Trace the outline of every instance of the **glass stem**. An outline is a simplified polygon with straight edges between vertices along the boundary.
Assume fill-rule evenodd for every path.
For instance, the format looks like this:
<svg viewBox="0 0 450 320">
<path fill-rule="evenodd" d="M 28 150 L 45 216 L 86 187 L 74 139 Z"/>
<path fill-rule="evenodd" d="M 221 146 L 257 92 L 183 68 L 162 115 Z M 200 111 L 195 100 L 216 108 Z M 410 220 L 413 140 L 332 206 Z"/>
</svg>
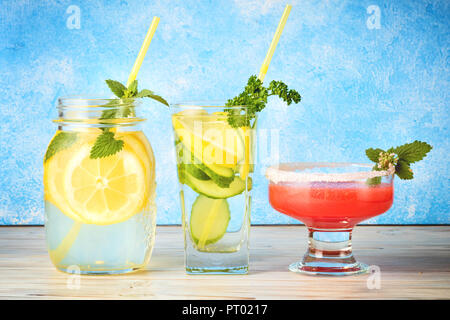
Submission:
<svg viewBox="0 0 450 320">
<path fill-rule="evenodd" d="M 367 265 L 357 262 L 352 252 L 352 228 L 338 229 L 321 229 L 308 227 L 309 236 L 308 243 L 308 249 L 302 261 L 294 263 L 289 266 L 289 270 L 300 273 L 326 275 L 349 275 L 367 272 Z"/>
<path fill-rule="evenodd" d="M 347 263 L 355 262 L 352 252 L 352 229 L 322 229 L 308 228 L 309 234 L 308 245 L 309 243 L 308 251 L 306 255 L 312 258 L 317 259 L 325 258 L 342 259 Z"/>
</svg>

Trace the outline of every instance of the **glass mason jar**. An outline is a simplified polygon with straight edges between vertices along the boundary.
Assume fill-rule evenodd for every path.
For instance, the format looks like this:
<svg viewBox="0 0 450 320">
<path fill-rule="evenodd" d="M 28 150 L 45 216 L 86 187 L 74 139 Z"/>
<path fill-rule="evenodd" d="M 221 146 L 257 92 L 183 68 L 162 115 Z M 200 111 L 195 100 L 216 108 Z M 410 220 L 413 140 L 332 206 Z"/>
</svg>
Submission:
<svg viewBox="0 0 450 320">
<path fill-rule="evenodd" d="M 51 260 L 57 269 L 66 272 L 88 274 L 113 274 L 129 272 L 144 268 L 150 259 L 154 241 L 156 221 L 155 190 L 155 163 L 152 147 L 138 125 L 145 119 L 136 116 L 142 99 L 94 99 L 82 97 L 65 97 L 59 99 L 57 108 L 59 116 L 54 122 L 59 126 L 48 147 L 44 160 L 44 186 L 46 239 Z"/>
<path fill-rule="evenodd" d="M 251 190 L 252 186 L 254 131 L 254 119 L 242 127 L 232 127 L 228 121 L 228 116 L 232 114 L 244 123 L 248 122 L 247 107 L 226 107 L 220 104 L 200 103 L 172 104 L 172 123 L 174 131 L 178 173 L 180 185 L 180 194 L 185 245 L 185 267 L 187 273 L 247 273 L 249 260 L 249 244 Z"/>
</svg>

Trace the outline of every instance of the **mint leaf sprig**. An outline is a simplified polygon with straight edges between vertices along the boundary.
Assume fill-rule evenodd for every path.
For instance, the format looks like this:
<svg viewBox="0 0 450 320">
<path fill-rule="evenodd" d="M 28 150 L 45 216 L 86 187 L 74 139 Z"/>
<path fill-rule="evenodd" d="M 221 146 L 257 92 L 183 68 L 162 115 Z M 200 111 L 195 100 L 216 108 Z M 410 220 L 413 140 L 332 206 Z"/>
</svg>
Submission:
<svg viewBox="0 0 450 320">
<path fill-rule="evenodd" d="M 98 136 L 90 152 L 90 158 L 94 159 L 99 158 L 106 157 L 114 154 L 122 150 L 124 145 L 124 141 L 119 139 L 114 138 L 115 132 L 105 131 Z"/>
<path fill-rule="evenodd" d="M 115 137 L 115 133 L 110 131 L 110 128 L 105 126 L 100 128 L 103 132 L 97 138 L 90 152 L 90 158 L 95 159 L 109 156 L 121 151 L 124 145 L 124 141 Z M 145 97 L 153 99 L 169 107 L 168 102 L 160 96 L 155 94 L 152 90 L 144 89 L 138 92 L 138 84 L 137 80 L 133 81 L 128 88 L 118 81 L 108 79 L 106 82 L 111 91 L 120 99 L 145 98 Z M 53 138 L 48 147 L 44 159 L 44 163 L 46 162 L 58 152 L 71 147 L 77 140 L 77 132 L 69 132 L 61 131 Z M 103 106 L 107 107 L 109 106 L 112 108 L 103 111 L 100 119 L 103 120 L 119 118 L 126 118 L 134 114 L 134 107 L 131 102 L 129 105 L 117 108 L 117 105 L 121 105 L 120 101 L 114 100 Z"/>
<path fill-rule="evenodd" d="M 117 105 L 121 105 L 120 100 L 139 98 L 151 98 L 167 106 L 169 106 L 168 102 L 163 98 L 152 91 L 147 89 L 138 90 L 138 81 L 135 80 L 127 87 L 118 81 L 109 79 L 104 81 L 113 93 L 117 96 L 119 101 L 113 100 L 104 106 L 106 107 L 110 104 L 111 108 L 103 111 L 100 120 L 106 120 L 120 118 L 125 118 L 135 114 L 132 102 L 118 108 Z M 111 132 L 109 127 L 100 127 L 103 133 L 98 136 L 90 152 L 90 158 L 94 159 L 106 157 L 113 155 L 121 151 L 124 146 L 124 141 L 116 137 L 114 132 Z"/>
<path fill-rule="evenodd" d="M 399 146 L 390 148 L 385 151 L 379 148 L 370 148 L 366 150 L 367 157 L 376 164 L 372 169 L 376 171 L 389 170 L 393 170 L 398 177 L 403 180 L 409 180 L 414 178 L 413 172 L 410 165 L 423 159 L 432 148 L 428 143 L 416 140 L 416 141 Z M 369 179 L 368 184 L 379 184 L 381 181 L 381 177 Z"/>
<path fill-rule="evenodd" d="M 77 134 L 74 132 L 69 132 L 61 131 L 52 139 L 47 149 L 46 153 L 44 157 L 44 163 L 46 162 L 58 152 L 67 149 L 73 145 L 76 142 L 77 138 Z"/>
<path fill-rule="evenodd" d="M 119 98 L 145 98 L 143 97 L 151 98 L 159 102 L 169 106 L 168 102 L 160 96 L 156 94 L 151 90 L 145 89 L 138 91 L 138 81 L 134 80 L 129 86 L 128 88 L 124 85 L 118 81 L 109 79 L 105 81 L 108 86 L 115 95 Z"/>
<path fill-rule="evenodd" d="M 128 88 L 124 85 L 118 81 L 107 79 L 109 80 L 104 80 L 110 89 L 118 98 L 122 100 L 126 99 L 141 98 L 150 98 L 155 100 L 167 106 L 169 106 L 168 102 L 163 98 L 152 91 L 147 89 L 143 89 L 142 91 L 138 91 L 138 81 L 134 80 L 129 86 Z M 113 108 L 109 110 L 104 110 L 102 114 L 101 119 L 125 118 L 134 113 L 134 108 L 132 104 L 129 106 L 125 106 L 118 108 Z M 110 106 L 117 106 L 118 102 L 113 100 L 104 106 L 112 105 Z"/>
<path fill-rule="evenodd" d="M 281 81 L 271 81 L 268 87 L 264 87 L 262 81 L 257 78 L 256 75 L 252 75 L 248 80 L 248 82 L 243 92 L 237 96 L 227 101 L 226 106 L 245 106 L 247 110 L 247 115 L 241 113 L 242 110 L 230 109 L 225 109 L 228 113 L 227 119 L 230 126 L 235 127 L 250 126 L 251 120 L 255 118 L 257 113 L 263 110 L 266 106 L 268 97 L 273 96 L 277 96 L 287 103 L 288 106 L 293 102 L 297 104 L 301 101 L 301 95 L 295 90 L 287 88 L 289 87 Z"/>
</svg>

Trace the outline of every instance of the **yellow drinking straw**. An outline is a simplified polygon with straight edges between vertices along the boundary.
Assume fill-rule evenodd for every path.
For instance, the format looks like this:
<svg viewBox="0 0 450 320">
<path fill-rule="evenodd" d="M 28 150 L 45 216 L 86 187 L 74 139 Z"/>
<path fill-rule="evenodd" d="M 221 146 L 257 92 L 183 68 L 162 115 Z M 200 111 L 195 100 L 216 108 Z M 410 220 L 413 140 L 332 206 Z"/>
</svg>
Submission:
<svg viewBox="0 0 450 320">
<path fill-rule="evenodd" d="M 153 19 L 151 24 L 147 32 L 146 36 L 139 52 L 128 79 L 127 83 L 127 87 L 136 79 L 138 72 L 141 66 L 150 44 L 155 33 L 157 27 L 160 20 L 160 18 L 155 16 Z"/>
<path fill-rule="evenodd" d="M 261 67 L 260 72 L 258 77 L 261 82 L 263 82 L 275 50 L 281 35 L 292 7 L 289 3 L 285 8 L 270 46 L 263 63 Z M 242 176 L 245 180 L 249 172 L 250 168 L 250 158 L 249 160 L 250 154 L 250 139 L 249 134 L 251 131 L 247 128 L 243 128 L 244 132 L 245 142 L 245 159 L 243 168 L 242 172 Z"/>
<path fill-rule="evenodd" d="M 61 242 L 57 248 L 50 250 L 50 254 L 56 264 L 57 264 L 63 260 L 72 246 L 76 239 L 80 230 L 82 224 L 76 220 L 73 225 L 67 234 Z M 136 78 L 139 70 L 141 66 L 157 27 L 160 20 L 160 18 L 155 16 L 153 19 L 137 57 L 130 74 L 127 83 L 127 88 Z"/>
<path fill-rule="evenodd" d="M 81 222 L 75 221 L 71 228 L 65 237 L 61 241 L 57 248 L 50 250 L 50 255 L 52 259 L 55 264 L 59 264 L 65 257 L 75 241 L 77 237 L 81 227 Z"/>
<path fill-rule="evenodd" d="M 275 50 L 283 30 L 292 7 L 291 5 L 286 5 L 286 6 L 270 46 L 260 70 L 258 78 L 263 82 Z M 246 127 L 243 127 L 244 134 L 245 140 L 245 158 L 243 168 L 241 176 L 244 180 L 248 175 L 250 168 L 250 129 Z M 217 212 L 217 202 L 212 209 L 211 213 L 205 223 L 205 227 L 198 242 L 198 246 L 201 248 L 204 248 L 206 244 L 206 240 L 212 228 L 213 223 L 215 216 Z"/>
<path fill-rule="evenodd" d="M 286 6 L 282 16 L 278 25 L 277 29 L 273 38 L 269 49 L 262 65 L 260 71 L 258 78 L 263 82 L 275 50 L 279 40 L 282 32 L 284 28 L 288 17 L 291 10 L 292 6 L 288 4 Z"/>
</svg>

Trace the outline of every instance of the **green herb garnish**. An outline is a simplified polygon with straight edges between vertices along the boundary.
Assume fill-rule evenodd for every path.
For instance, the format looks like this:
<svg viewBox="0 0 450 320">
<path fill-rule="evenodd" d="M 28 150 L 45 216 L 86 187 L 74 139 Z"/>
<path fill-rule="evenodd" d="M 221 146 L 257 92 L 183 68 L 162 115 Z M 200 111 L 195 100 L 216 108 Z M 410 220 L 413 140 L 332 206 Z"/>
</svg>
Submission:
<svg viewBox="0 0 450 320">
<path fill-rule="evenodd" d="M 237 96 L 227 101 L 226 106 L 245 106 L 248 114 L 242 114 L 243 109 L 225 109 L 228 113 L 228 117 L 227 119 L 230 126 L 235 127 L 250 126 L 251 120 L 255 118 L 257 113 L 263 110 L 267 103 L 268 97 L 276 95 L 289 105 L 293 102 L 298 104 L 301 100 L 301 96 L 297 91 L 288 88 L 288 86 L 281 81 L 271 81 L 268 87 L 264 87 L 262 81 L 258 79 L 254 74 L 249 79 L 247 84 L 243 92 Z"/>
<path fill-rule="evenodd" d="M 151 90 L 145 89 L 139 92 L 138 89 L 138 83 L 136 79 L 130 84 L 128 88 L 124 85 L 118 81 L 108 79 L 105 81 L 110 89 L 119 99 L 110 101 L 105 107 L 109 105 L 113 108 L 108 110 L 104 110 L 102 114 L 101 119 L 125 118 L 130 115 L 134 115 L 134 107 L 132 104 L 132 99 L 128 104 L 130 105 L 117 108 L 117 106 L 121 104 L 121 99 L 122 101 L 128 101 L 125 99 L 142 98 L 147 97 L 169 106 L 168 102 L 160 96 L 155 94 Z M 122 104 L 127 104 L 126 102 Z"/>
<path fill-rule="evenodd" d="M 94 159 L 106 157 L 114 154 L 122 150 L 124 145 L 123 140 L 117 139 L 114 138 L 115 132 L 105 131 L 98 136 L 90 152 L 90 158 Z"/>
<path fill-rule="evenodd" d="M 74 144 L 77 138 L 77 136 L 75 132 L 67 132 L 61 131 L 63 132 L 60 132 L 53 138 L 48 147 L 44 158 L 44 163 L 47 161 L 54 155 L 58 152 L 68 148 Z"/>
<path fill-rule="evenodd" d="M 125 118 L 135 114 L 132 99 L 129 103 L 126 99 L 141 98 L 150 98 L 169 106 L 168 102 L 160 96 L 147 89 L 143 89 L 142 91 L 138 91 L 138 83 L 136 79 L 127 87 L 118 81 L 108 79 L 106 82 L 111 91 L 120 99 L 113 100 L 104 106 L 106 107 L 110 104 L 111 108 L 103 111 L 100 119 L 103 120 L 121 118 Z M 96 140 L 91 150 L 90 155 L 91 159 L 101 158 L 113 155 L 122 150 L 124 144 L 123 140 L 117 139 L 114 132 L 111 132 L 109 127 L 100 127 L 103 132 Z M 124 104 L 124 107 L 119 105 Z"/>
<path fill-rule="evenodd" d="M 376 149 L 370 148 L 366 150 L 367 157 L 376 164 L 373 168 L 374 171 L 393 170 L 398 177 L 403 180 L 408 180 L 413 179 L 413 172 L 410 165 L 423 159 L 432 148 L 432 146 L 425 142 L 417 141 L 399 146 L 390 148 L 386 151 L 378 148 Z M 367 183 L 372 185 L 381 183 L 381 178 L 379 177 L 368 179 Z"/>
<path fill-rule="evenodd" d="M 118 81 L 108 79 L 106 82 L 111 91 L 120 99 L 115 99 L 104 105 L 105 108 L 109 106 L 112 108 L 103 111 L 100 120 L 122 118 L 126 118 L 134 114 L 134 107 L 131 100 L 128 104 L 128 101 L 121 103 L 124 99 L 142 98 L 147 97 L 169 106 L 168 102 L 160 96 L 155 94 L 151 90 L 145 89 L 138 91 L 138 84 L 137 79 L 133 81 L 128 88 Z M 90 152 L 90 158 L 94 159 L 106 157 L 114 154 L 122 150 L 124 144 L 123 140 L 117 139 L 114 132 L 111 132 L 109 127 L 100 127 L 103 132 L 97 138 Z M 65 131 L 57 134 L 52 140 L 47 149 L 44 159 L 44 163 L 59 151 L 66 149 L 73 145 L 77 139 L 77 133 Z M 124 107 L 119 107 L 122 103 Z M 102 124 L 108 124 L 108 121 Z"/>
<path fill-rule="evenodd" d="M 118 81 L 108 79 L 106 82 L 108 86 L 111 90 L 117 97 L 122 99 L 129 98 L 142 98 L 146 97 L 151 98 L 159 102 L 169 106 L 168 102 L 160 96 L 155 94 L 152 90 L 144 89 L 138 92 L 138 81 L 136 80 L 133 81 L 128 88 L 124 85 Z"/>
</svg>

